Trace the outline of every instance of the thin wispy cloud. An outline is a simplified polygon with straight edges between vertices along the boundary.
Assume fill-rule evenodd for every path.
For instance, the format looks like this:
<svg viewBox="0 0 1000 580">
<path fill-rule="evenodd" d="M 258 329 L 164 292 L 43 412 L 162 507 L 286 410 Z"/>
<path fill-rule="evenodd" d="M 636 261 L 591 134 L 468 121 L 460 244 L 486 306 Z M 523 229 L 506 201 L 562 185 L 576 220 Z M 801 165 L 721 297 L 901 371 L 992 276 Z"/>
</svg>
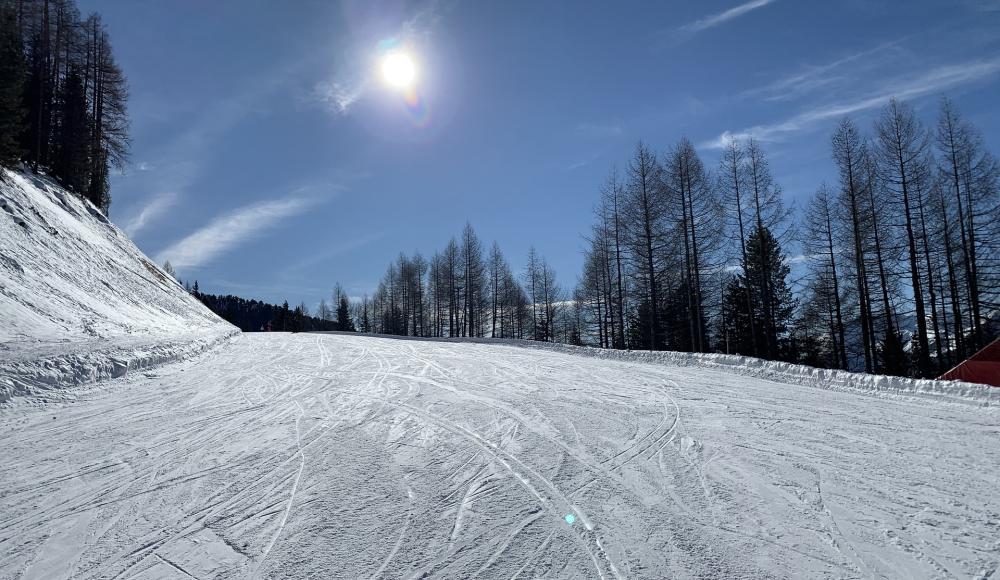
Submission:
<svg viewBox="0 0 1000 580">
<path fill-rule="evenodd" d="M 302 259 L 288 266 L 284 271 L 285 275 L 290 275 L 300 271 L 306 268 L 321 264 L 335 257 L 366 246 L 384 237 L 384 232 L 377 232 L 362 235 L 356 238 L 343 242 L 335 244 L 322 252 L 313 254 Z"/>
<path fill-rule="evenodd" d="M 719 13 L 707 16 L 695 21 L 680 27 L 679 31 L 689 34 L 695 34 L 715 27 L 740 17 L 750 12 L 764 7 L 776 1 L 777 0 L 751 0 L 744 3 Z"/>
<path fill-rule="evenodd" d="M 573 171 L 587 166 L 591 164 L 595 161 L 600 158 L 600 153 L 596 153 L 585 159 L 581 160 L 570 164 L 567 168 L 568 171 Z"/>
<path fill-rule="evenodd" d="M 1000 0 L 966 0 L 966 4 L 969 5 L 973 9 L 980 12 L 995 12 L 1000 11 Z"/>
<path fill-rule="evenodd" d="M 141 231 L 147 225 L 159 217 L 176 204 L 178 197 L 176 193 L 171 191 L 167 191 L 156 195 L 143 206 L 130 218 L 126 222 L 123 226 L 124 231 L 132 238 Z"/>
<path fill-rule="evenodd" d="M 575 129 L 575 133 L 580 136 L 595 138 L 609 138 L 619 136 L 623 134 L 623 128 L 620 122 L 606 123 L 591 123 L 585 122 L 577 125 Z"/>
<path fill-rule="evenodd" d="M 240 245 L 261 235 L 284 220 L 302 213 L 320 201 L 315 198 L 293 197 L 261 202 L 245 206 L 215 219 L 203 227 L 160 252 L 157 259 L 159 263 L 169 260 L 176 269 L 195 268 L 205 264 Z"/>
<path fill-rule="evenodd" d="M 719 137 L 700 145 L 704 148 L 717 149 L 724 148 L 730 139 L 742 140 L 751 137 L 761 141 L 778 141 L 792 134 L 814 128 L 820 123 L 883 106 L 893 97 L 900 99 L 914 99 L 996 75 L 1000 70 L 1000 58 L 990 59 L 937 67 L 915 77 L 905 78 L 889 83 L 879 92 L 852 100 L 827 104 L 809 109 L 781 122 L 754 126 L 737 132 L 724 131 Z"/>
<path fill-rule="evenodd" d="M 859 72 L 858 66 L 851 66 L 850 71 L 844 70 L 846 65 L 860 65 L 865 70 L 885 64 L 885 60 L 898 54 L 898 48 L 904 39 L 899 39 L 894 41 L 882 43 L 872 48 L 851 54 L 824 64 L 807 67 L 799 72 L 782 77 L 766 85 L 744 91 L 739 98 L 760 98 L 766 101 L 786 101 L 801 97 L 829 87 L 847 82 Z"/>
<path fill-rule="evenodd" d="M 325 104 L 330 112 L 339 115 L 347 114 L 350 108 L 360 99 L 367 89 L 367 82 L 363 81 L 348 82 L 331 80 L 318 83 L 314 89 L 313 95 L 315 99 Z"/>
<path fill-rule="evenodd" d="M 250 115 L 261 110 L 263 103 L 284 87 L 303 64 L 293 62 L 256 77 L 253 84 L 248 84 L 195 117 L 192 122 L 174 137 L 152 153 L 156 163 L 142 161 L 135 166 L 136 172 L 129 176 L 126 187 L 134 191 L 144 193 L 154 191 L 167 192 L 155 196 L 136 211 L 123 227 L 130 236 L 151 225 L 159 218 L 165 216 L 165 210 L 180 201 L 186 191 L 202 175 L 215 143 Z"/>
</svg>

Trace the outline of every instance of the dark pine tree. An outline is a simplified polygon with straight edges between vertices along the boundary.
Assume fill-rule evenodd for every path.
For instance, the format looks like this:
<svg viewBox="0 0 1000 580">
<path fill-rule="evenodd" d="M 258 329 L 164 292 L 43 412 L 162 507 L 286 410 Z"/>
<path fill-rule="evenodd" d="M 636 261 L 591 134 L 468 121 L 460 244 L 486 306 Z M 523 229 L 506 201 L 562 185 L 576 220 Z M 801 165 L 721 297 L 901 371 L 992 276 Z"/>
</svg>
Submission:
<svg viewBox="0 0 1000 580">
<path fill-rule="evenodd" d="M 52 81 L 49 74 L 50 64 L 47 55 L 46 33 L 36 33 L 31 41 L 30 60 L 28 64 L 28 75 L 23 96 L 23 100 L 28 119 L 21 140 L 23 150 L 28 152 L 27 158 L 31 161 L 32 170 L 37 172 L 40 166 L 49 164 L 49 156 L 51 105 Z M 44 18 L 43 23 L 48 21 Z"/>
<path fill-rule="evenodd" d="M 351 318 L 348 300 L 346 296 L 341 296 L 337 310 L 337 322 L 339 330 L 353 332 L 355 331 L 354 323 Z"/>
<path fill-rule="evenodd" d="M 290 327 L 290 319 L 291 317 L 288 302 L 284 301 L 275 318 L 274 330 L 281 331 L 288 331 Z"/>
<path fill-rule="evenodd" d="M 653 310 L 649 301 L 644 297 L 637 304 L 633 313 L 630 326 L 631 334 L 629 341 L 632 348 L 639 350 L 663 350 L 665 345 L 663 343 L 664 335 L 662 329 L 652 333 L 649 329 L 653 327 L 651 320 Z M 656 344 L 651 342 L 652 336 L 656 336 Z M 657 315 L 662 317 L 663 313 L 657 310 Z"/>
<path fill-rule="evenodd" d="M 81 76 L 74 71 L 67 78 L 61 87 L 58 104 L 60 110 L 53 166 L 53 172 L 67 189 L 82 194 L 86 191 L 89 183 L 90 162 L 89 157 L 89 124 L 85 91 Z M 101 199 L 90 199 L 95 206 L 102 207 Z"/>
<path fill-rule="evenodd" d="M 23 106 L 23 97 L 26 69 L 20 31 L 17 25 L 17 17 L 13 4 L 5 2 L 0 4 L 0 166 L 12 167 L 18 162 L 23 152 L 19 142 L 24 129 L 25 113 Z"/>
<path fill-rule="evenodd" d="M 214 295 L 201 292 L 197 280 L 190 291 L 211 310 L 224 319 L 246 332 L 290 329 L 292 324 L 291 315 L 287 308 L 251 299 L 246 299 L 232 295 Z M 337 330 L 336 322 L 309 316 L 303 313 L 299 321 L 302 330 L 317 330 L 324 331 Z"/>
<path fill-rule="evenodd" d="M 723 299 L 721 326 L 718 339 L 719 343 L 719 350 L 728 354 L 739 354 L 751 356 L 756 356 L 758 349 L 756 345 L 762 340 L 763 330 L 759 325 L 755 311 L 752 317 L 747 311 L 747 305 L 752 303 L 746 277 L 741 274 L 730 277 L 724 290 Z"/>
<path fill-rule="evenodd" d="M 790 268 L 784 259 L 783 253 L 778 241 L 767 227 L 757 227 L 752 230 L 747 240 L 748 258 L 744 280 L 761 280 L 765 278 L 770 291 L 767 296 L 755 296 L 754 315 L 758 323 L 754 325 L 761 332 L 770 333 L 770 336 L 764 336 L 765 342 L 777 345 L 776 358 L 787 360 L 793 358 L 790 347 L 789 331 L 796 302 L 788 281 Z"/>
<path fill-rule="evenodd" d="M 905 349 L 902 338 L 897 330 L 890 330 L 886 335 L 879 345 L 879 349 L 882 361 L 882 372 L 888 375 L 901 376 L 908 376 L 911 371 L 911 361 L 909 356 Z"/>
<path fill-rule="evenodd" d="M 663 330 L 664 348 L 675 351 L 692 352 L 696 349 L 696 341 L 700 335 L 703 344 L 707 344 L 706 328 L 703 324 L 697 329 L 692 322 L 692 312 L 691 289 L 687 280 L 682 280 L 678 286 L 667 289 L 665 299 L 660 308 L 661 317 L 660 326 Z M 692 334 L 693 327 L 696 334 Z"/>
</svg>

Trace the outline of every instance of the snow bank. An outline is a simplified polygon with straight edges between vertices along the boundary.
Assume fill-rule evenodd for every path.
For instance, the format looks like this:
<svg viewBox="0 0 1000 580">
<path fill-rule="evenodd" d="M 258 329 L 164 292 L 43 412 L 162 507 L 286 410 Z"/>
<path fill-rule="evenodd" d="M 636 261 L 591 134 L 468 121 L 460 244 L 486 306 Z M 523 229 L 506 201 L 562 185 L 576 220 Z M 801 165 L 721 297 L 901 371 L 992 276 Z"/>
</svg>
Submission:
<svg viewBox="0 0 1000 580">
<path fill-rule="evenodd" d="M 691 353 L 667 351 L 641 351 L 615 350 L 513 339 L 469 338 L 437 338 L 393 337 L 371 334 L 370 336 L 451 342 L 462 342 L 492 344 L 541 349 L 617 361 L 661 364 L 675 366 L 713 368 L 741 375 L 824 389 L 858 392 L 880 396 L 906 396 L 929 397 L 957 402 L 991 406 L 1000 405 L 1000 388 L 958 381 L 945 381 L 874 375 L 814 367 L 737 355 Z"/>
<path fill-rule="evenodd" d="M 17 396 L 30 395 L 58 395 L 57 391 L 76 385 L 121 377 L 133 372 L 188 358 L 211 349 L 239 333 L 237 329 L 220 328 L 196 334 L 180 335 L 170 339 L 136 340 L 121 341 L 106 347 L 90 349 L 82 346 L 71 352 L 36 358 L 29 358 L 8 362 L 0 362 L 0 406 Z"/>
<path fill-rule="evenodd" d="M 131 240 L 90 203 L 70 193 L 45 176 L 4 170 L 0 184 L 0 402 L 12 396 L 116 376 L 128 369 L 145 367 L 198 352 L 238 331 L 215 315 L 142 253 Z"/>
<path fill-rule="evenodd" d="M 572 353 L 608 359 L 666 364 L 677 366 L 696 366 L 720 369 L 742 375 L 826 389 L 857 391 L 876 394 L 926 396 L 987 405 L 1000 405 L 1000 389 L 983 385 L 953 381 L 944 381 L 875 375 L 830 369 L 822 369 L 803 365 L 736 355 L 684 353 L 680 352 L 616 351 L 586 347 L 575 347 L 567 345 L 548 345 L 543 346 Z"/>
</svg>

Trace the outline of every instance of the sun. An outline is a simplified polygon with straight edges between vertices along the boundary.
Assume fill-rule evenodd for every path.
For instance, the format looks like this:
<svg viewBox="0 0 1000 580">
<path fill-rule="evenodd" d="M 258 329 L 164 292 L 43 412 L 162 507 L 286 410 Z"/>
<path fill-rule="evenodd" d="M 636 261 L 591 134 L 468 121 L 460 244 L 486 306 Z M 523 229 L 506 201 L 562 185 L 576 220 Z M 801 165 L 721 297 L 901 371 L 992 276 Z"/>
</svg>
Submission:
<svg viewBox="0 0 1000 580">
<path fill-rule="evenodd" d="M 416 67 L 412 59 L 407 54 L 400 52 L 393 52 L 386 55 L 382 61 L 382 71 L 383 77 L 388 84 L 396 88 L 405 89 L 413 85 L 416 75 Z"/>
</svg>

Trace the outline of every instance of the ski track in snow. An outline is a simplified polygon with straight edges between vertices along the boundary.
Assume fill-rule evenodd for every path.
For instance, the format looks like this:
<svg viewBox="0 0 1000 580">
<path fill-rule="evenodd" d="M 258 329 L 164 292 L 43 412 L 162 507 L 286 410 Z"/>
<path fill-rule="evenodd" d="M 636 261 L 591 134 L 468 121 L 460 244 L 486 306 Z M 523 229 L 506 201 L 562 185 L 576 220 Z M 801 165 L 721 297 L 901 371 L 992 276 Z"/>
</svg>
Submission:
<svg viewBox="0 0 1000 580">
<path fill-rule="evenodd" d="M 986 578 L 1000 567 L 1000 412 L 997 407 L 902 396 L 889 398 L 796 385 L 735 374 L 725 369 L 610 360 L 541 349 L 338 335 L 274 334 L 243 335 L 197 358 L 85 388 L 69 387 L 70 401 L 42 404 L 25 399 L 0 413 L 0 578 L 418 578 L 429 577 L 548 578 L 781 577 Z"/>
</svg>

